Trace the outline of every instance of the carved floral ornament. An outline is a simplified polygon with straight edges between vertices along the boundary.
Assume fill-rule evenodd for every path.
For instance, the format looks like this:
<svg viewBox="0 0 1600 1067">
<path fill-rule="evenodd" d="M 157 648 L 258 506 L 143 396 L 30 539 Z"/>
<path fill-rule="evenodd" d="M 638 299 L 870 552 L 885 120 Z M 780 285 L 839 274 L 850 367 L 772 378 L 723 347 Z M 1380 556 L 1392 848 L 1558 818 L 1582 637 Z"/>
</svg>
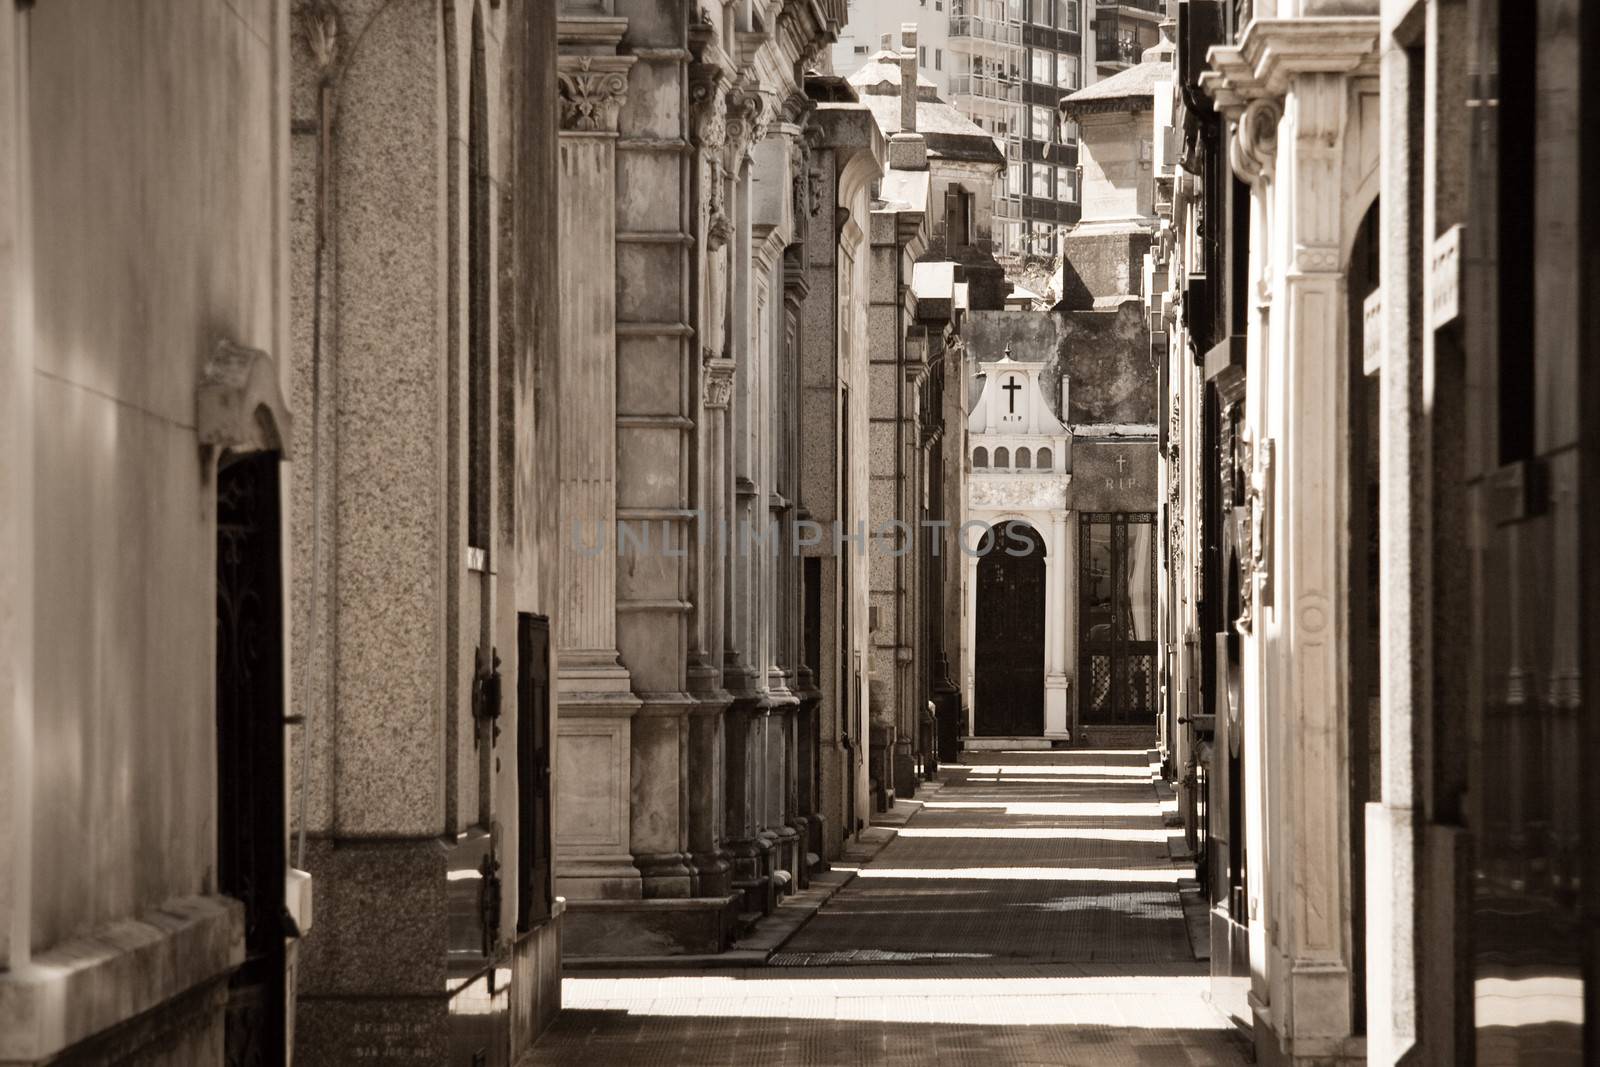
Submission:
<svg viewBox="0 0 1600 1067">
<path fill-rule="evenodd" d="M 727 95 L 725 82 L 720 72 L 713 69 L 694 74 L 690 92 L 690 99 L 694 138 L 698 147 L 708 151 L 720 150 L 726 143 L 728 134 Z"/>
<path fill-rule="evenodd" d="M 560 126 L 563 131 L 613 133 L 617 131 L 620 110 L 626 101 L 628 86 L 628 71 L 634 61 L 633 57 L 606 57 L 581 56 L 562 58 L 558 76 L 560 99 Z"/>
<path fill-rule="evenodd" d="M 1239 516 L 1239 549 L 1241 610 L 1234 627 L 1243 635 L 1252 632 L 1258 609 L 1274 607 L 1274 586 L 1272 570 L 1275 497 L 1275 441 L 1269 437 L 1258 441 L 1247 427 L 1241 441 L 1241 464 L 1246 475 L 1245 498 L 1236 510 Z"/>
<path fill-rule="evenodd" d="M 765 94 L 755 89 L 741 88 L 728 92 L 727 135 L 735 164 L 747 157 L 754 145 L 764 139 L 766 131 L 772 120 L 773 109 L 769 104 Z"/>
</svg>

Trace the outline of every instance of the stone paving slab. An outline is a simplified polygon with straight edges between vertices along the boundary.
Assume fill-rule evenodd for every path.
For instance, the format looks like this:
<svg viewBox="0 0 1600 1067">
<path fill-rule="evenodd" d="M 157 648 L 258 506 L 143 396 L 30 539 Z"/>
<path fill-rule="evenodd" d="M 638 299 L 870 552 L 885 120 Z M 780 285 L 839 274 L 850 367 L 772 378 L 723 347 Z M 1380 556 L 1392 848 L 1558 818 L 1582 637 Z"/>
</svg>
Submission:
<svg viewBox="0 0 1600 1067">
<path fill-rule="evenodd" d="M 521 1066 L 629 1064 L 700 1065 L 979 1065 L 983 1067 L 1240 1065 L 1249 1062 L 1246 1043 L 1207 999 L 1210 978 L 1191 955 L 1178 884 L 1193 871 L 1170 860 L 1162 806 L 1152 789 L 1144 752 L 973 752 L 971 765 L 946 769 L 942 789 L 895 810 L 900 832 L 882 828 L 854 860 L 861 866 L 763 966 L 713 966 L 687 971 L 678 960 L 656 967 L 584 972 L 565 979 L 563 1013 Z"/>
</svg>

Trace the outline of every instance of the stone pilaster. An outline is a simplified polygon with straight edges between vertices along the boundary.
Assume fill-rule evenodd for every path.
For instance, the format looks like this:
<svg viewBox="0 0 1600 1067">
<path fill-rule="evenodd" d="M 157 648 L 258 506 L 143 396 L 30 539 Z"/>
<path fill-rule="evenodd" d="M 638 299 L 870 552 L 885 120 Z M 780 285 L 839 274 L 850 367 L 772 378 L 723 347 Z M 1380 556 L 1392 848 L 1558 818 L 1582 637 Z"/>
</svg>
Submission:
<svg viewBox="0 0 1600 1067">
<path fill-rule="evenodd" d="M 1255 21 L 1235 48 L 1218 48 L 1203 83 L 1232 122 L 1229 156 L 1235 173 L 1252 184 L 1251 281 L 1255 302 L 1249 340 L 1246 424 L 1250 451 L 1247 570 L 1239 628 L 1245 636 L 1245 714 L 1251 958 L 1265 962 L 1252 991 L 1260 1049 L 1293 1062 L 1340 1062 L 1354 1055 L 1350 877 L 1348 623 L 1349 597 L 1344 580 L 1347 543 L 1349 351 L 1344 251 L 1347 154 L 1352 78 L 1374 70 L 1375 18 Z"/>
<path fill-rule="evenodd" d="M 561 409 L 572 415 L 560 446 L 560 507 L 566 528 L 561 539 L 561 597 L 556 636 L 560 714 L 557 751 L 557 891 L 571 898 L 627 898 L 641 895 L 640 875 L 631 855 L 630 757 L 634 719 L 640 704 L 619 654 L 616 630 L 617 584 L 616 518 L 617 286 L 615 204 L 618 114 L 626 100 L 633 58 L 614 54 L 627 24 L 619 19 L 563 19 L 560 28 L 560 245 L 587 251 L 566 261 L 560 277 Z"/>
</svg>

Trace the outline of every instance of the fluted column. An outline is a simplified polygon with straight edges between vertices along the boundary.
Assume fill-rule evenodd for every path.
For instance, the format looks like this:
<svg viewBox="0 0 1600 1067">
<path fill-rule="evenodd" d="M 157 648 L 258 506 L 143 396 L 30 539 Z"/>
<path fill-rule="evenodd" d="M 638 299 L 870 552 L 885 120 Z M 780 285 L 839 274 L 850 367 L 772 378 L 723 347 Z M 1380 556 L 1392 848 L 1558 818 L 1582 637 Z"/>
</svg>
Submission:
<svg viewBox="0 0 1600 1067">
<path fill-rule="evenodd" d="M 560 548 L 561 594 L 556 636 L 560 712 L 557 753 L 557 892 L 573 898 L 640 896 L 640 877 L 631 857 L 630 764 L 632 720 L 640 705 L 616 646 L 616 235 L 615 212 L 617 119 L 628 90 L 631 56 L 562 54 L 560 61 L 559 238 L 561 247 L 586 249 L 564 263 L 560 279 L 561 409 L 571 417 L 560 443 L 560 509 L 565 522 Z M 580 32 L 585 46 L 604 39 L 613 51 L 625 28 L 625 20 L 585 20 Z M 572 43 L 572 30 L 562 21 L 563 50 Z"/>
</svg>

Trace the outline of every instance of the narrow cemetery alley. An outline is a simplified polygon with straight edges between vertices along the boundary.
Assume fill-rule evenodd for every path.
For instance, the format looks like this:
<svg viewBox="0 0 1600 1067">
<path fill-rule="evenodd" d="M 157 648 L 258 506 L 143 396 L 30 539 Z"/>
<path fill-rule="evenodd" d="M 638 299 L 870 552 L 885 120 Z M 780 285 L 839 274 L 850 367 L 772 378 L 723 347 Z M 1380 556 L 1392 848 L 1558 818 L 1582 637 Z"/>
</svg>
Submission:
<svg viewBox="0 0 1600 1067">
<path fill-rule="evenodd" d="M 897 830 L 874 830 L 876 852 L 786 942 L 737 966 L 567 971 L 561 1015 L 525 1061 L 526 1065 L 958 1064 L 1215 1065 L 1247 1063 L 1244 1040 L 1209 1000 L 1207 966 L 1193 957 L 1178 884 L 1193 871 L 1170 860 L 1163 814 L 1145 751 L 967 752 L 965 764 L 943 768 L 938 786 L 896 806 Z"/>
</svg>

